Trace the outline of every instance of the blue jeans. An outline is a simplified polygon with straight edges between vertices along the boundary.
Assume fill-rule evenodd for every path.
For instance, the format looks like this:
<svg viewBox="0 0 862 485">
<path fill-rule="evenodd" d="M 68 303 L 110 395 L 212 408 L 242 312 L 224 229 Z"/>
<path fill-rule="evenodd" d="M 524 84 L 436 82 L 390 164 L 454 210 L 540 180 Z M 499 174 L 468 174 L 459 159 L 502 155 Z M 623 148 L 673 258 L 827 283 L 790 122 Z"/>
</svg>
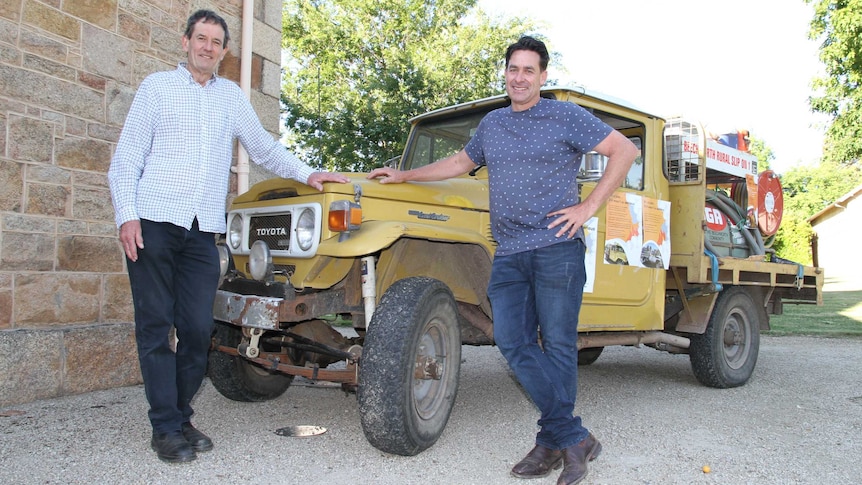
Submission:
<svg viewBox="0 0 862 485">
<path fill-rule="evenodd" d="M 220 273 L 217 251 L 213 234 L 199 231 L 196 219 L 190 231 L 172 224 L 141 220 L 144 249 L 139 249 L 137 262 L 127 261 L 135 312 L 135 322 L 137 346 L 146 395 L 150 405 L 149 416 L 154 432 L 163 433 L 180 430 L 182 423 L 189 422 L 192 415 L 191 400 L 199 389 L 206 372 L 208 350 L 210 345 L 214 322 L 212 315 L 214 299 Z M 178 341 L 176 352 L 170 349 L 169 334 L 171 327 L 175 327 Z"/>
<path fill-rule="evenodd" d="M 488 291 L 493 310 L 494 336 L 497 345 L 521 384 L 541 412 L 536 444 L 552 449 L 563 449 L 575 445 L 588 436 L 588 432 L 582 425 L 580 417 L 573 416 L 577 390 L 577 325 L 586 277 L 584 263 L 585 245 L 577 239 L 534 250 L 494 258 Z M 537 340 L 541 331 L 541 347 Z"/>
</svg>

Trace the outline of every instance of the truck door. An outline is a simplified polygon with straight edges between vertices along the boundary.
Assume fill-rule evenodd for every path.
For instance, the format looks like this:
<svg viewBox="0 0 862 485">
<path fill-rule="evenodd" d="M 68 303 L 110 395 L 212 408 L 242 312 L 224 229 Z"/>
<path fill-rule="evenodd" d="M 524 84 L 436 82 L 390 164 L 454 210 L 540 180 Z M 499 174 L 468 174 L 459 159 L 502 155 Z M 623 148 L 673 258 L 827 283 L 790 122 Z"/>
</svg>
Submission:
<svg viewBox="0 0 862 485">
<path fill-rule="evenodd" d="M 622 184 L 605 206 L 599 209 L 592 222 L 585 226 L 588 248 L 586 259 L 588 277 L 579 324 L 580 331 L 621 330 L 646 330 L 662 328 L 662 312 L 665 281 L 665 273 L 670 257 L 670 203 L 665 200 L 667 183 L 661 173 L 661 134 L 659 124 L 655 119 L 634 113 L 629 116 L 594 108 L 594 114 L 629 138 L 641 151 Z M 594 189 L 602 163 L 590 159 L 591 155 L 586 154 L 580 178 L 583 199 Z"/>
</svg>

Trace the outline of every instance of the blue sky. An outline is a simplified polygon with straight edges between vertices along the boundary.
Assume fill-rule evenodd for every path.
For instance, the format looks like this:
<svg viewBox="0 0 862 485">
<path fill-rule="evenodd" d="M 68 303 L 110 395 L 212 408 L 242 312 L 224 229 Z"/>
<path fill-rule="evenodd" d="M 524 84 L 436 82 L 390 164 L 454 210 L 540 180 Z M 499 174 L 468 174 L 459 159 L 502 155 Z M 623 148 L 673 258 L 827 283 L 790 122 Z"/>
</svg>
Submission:
<svg viewBox="0 0 862 485">
<path fill-rule="evenodd" d="M 811 114 L 807 100 L 812 93 L 811 80 L 823 72 L 817 56 L 817 42 L 807 39 L 813 9 L 801 0 L 725 0 L 720 2 L 699 0 L 591 0 L 479 0 L 479 6 L 493 15 L 531 17 L 545 25 L 539 32 L 547 38 L 552 49 L 562 55 L 565 71 L 550 71 L 549 77 L 622 98 L 650 112 L 666 117 L 681 115 L 700 121 L 715 133 L 745 128 L 772 148 L 776 156 L 772 168 L 780 172 L 800 163 L 815 163 L 821 156 L 825 118 Z"/>
</svg>

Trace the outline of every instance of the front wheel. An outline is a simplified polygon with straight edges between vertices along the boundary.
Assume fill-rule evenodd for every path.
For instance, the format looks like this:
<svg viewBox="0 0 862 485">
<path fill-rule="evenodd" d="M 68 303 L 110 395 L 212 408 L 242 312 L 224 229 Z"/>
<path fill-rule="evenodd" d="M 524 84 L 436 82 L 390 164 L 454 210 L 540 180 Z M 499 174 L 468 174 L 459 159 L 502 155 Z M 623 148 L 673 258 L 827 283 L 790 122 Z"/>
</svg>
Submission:
<svg viewBox="0 0 862 485">
<path fill-rule="evenodd" d="M 410 277 L 396 282 L 384 294 L 368 326 L 359 369 L 358 403 L 362 427 L 366 437 L 373 446 L 388 453 L 407 456 L 415 455 L 433 445 L 445 428 L 455 400 L 459 378 L 461 351 L 460 334 L 455 300 L 447 286 L 438 280 L 424 277 Z"/>
<path fill-rule="evenodd" d="M 696 378 L 704 385 L 716 388 L 727 388 L 741 386 L 747 382 L 754 370 L 759 352 L 759 340 L 760 312 L 748 292 L 742 287 L 734 286 L 724 290 L 718 297 L 704 334 L 691 336 L 690 353 L 690 362 Z"/>
</svg>

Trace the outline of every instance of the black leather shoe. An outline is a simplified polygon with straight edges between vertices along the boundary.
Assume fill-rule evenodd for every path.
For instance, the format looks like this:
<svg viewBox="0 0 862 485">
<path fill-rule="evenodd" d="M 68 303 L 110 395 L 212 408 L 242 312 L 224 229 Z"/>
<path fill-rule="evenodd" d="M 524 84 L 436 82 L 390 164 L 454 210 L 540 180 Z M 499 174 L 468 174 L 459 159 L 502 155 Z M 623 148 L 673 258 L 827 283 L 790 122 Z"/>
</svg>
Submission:
<svg viewBox="0 0 862 485">
<path fill-rule="evenodd" d="M 192 447 L 180 431 L 165 433 L 153 433 L 151 444 L 152 449 L 157 453 L 159 459 L 169 463 L 180 463 L 193 461 L 197 456 Z"/>
<path fill-rule="evenodd" d="M 186 423 L 182 425 L 182 434 L 192 448 L 196 452 L 205 452 L 213 449 L 213 443 L 211 439 L 203 433 L 195 428 L 191 423 Z"/>
<path fill-rule="evenodd" d="M 588 470 L 588 462 L 593 460 L 601 453 L 602 447 L 599 441 L 590 433 L 586 438 L 576 445 L 563 450 L 563 456 L 564 468 L 557 482 L 557 485 L 574 485 L 580 482 L 587 476 Z"/>
<path fill-rule="evenodd" d="M 511 474 L 518 478 L 540 478 L 546 476 L 553 470 L 559 468 L 563 457 L 562 451 L 550 449 L 537 444 L 523 459 L 512 468 Z"/>
</svg>

